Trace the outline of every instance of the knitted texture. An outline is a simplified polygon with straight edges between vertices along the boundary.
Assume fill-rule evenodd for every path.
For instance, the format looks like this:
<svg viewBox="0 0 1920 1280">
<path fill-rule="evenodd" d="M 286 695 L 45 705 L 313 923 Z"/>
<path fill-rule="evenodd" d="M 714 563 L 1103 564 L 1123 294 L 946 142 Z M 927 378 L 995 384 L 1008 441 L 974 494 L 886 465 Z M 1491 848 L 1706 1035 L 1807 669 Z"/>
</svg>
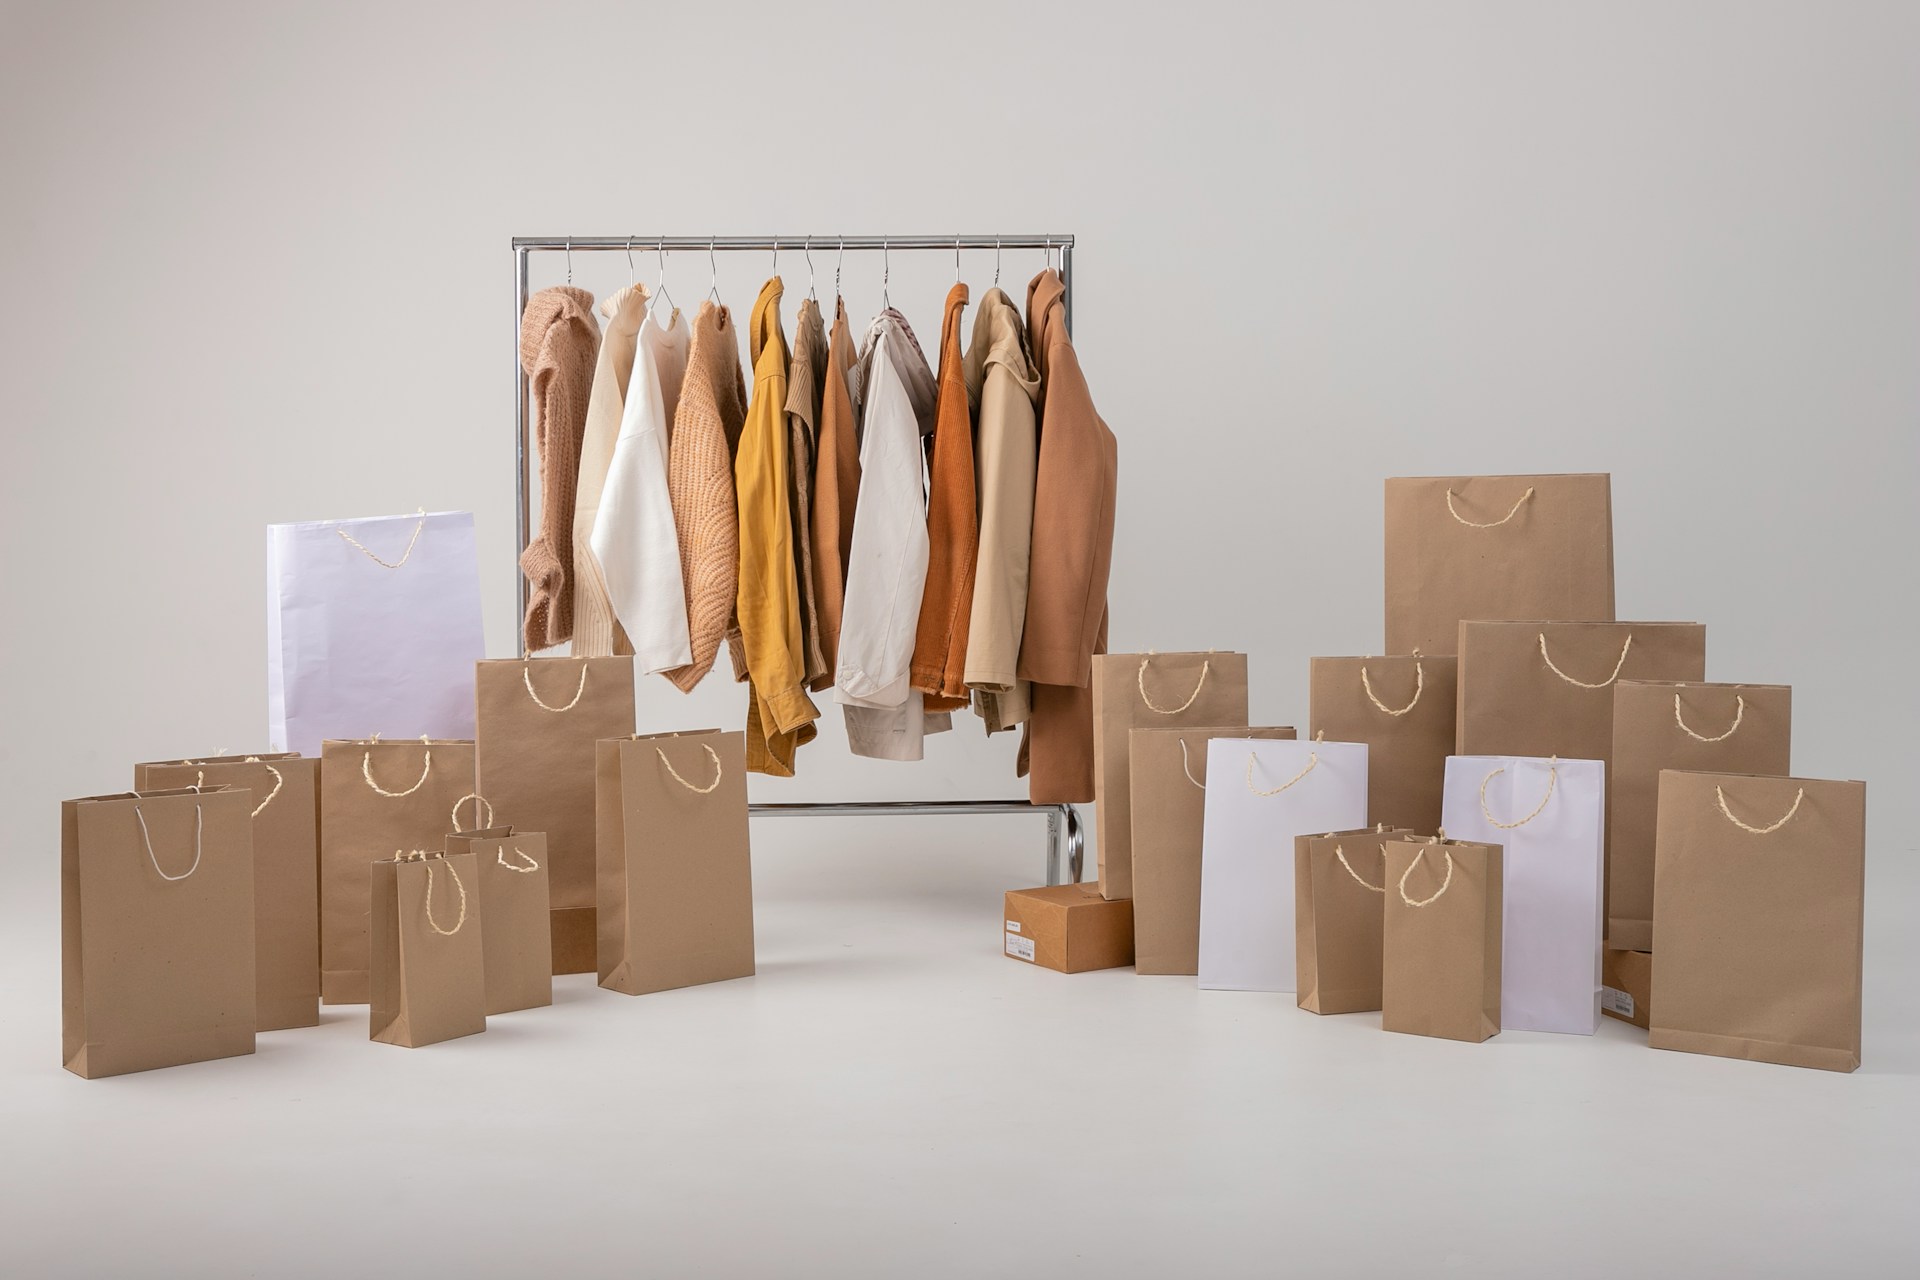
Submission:
<svg viewBox="0 0 1920 1280">
<path fill-rule="evenodd" d="M 676 412 L 669 450 L 669 492 L 675 519 L 688 614 L 691 663 L 664 673 L 679 689 L 690 692 L 711 669 L 734 612 L 738 580 L 738 517 L 734 487 L 733 451 L 745 421 L 747 400 L 737 338 L 728 309 L 704 301 L 694 323 L 686 377 Z"/>
<path fill-rule="evenodd" d="M 836 315 L 829 338 L 818 434 L 811 512 L 811 548 L 819 643 L 827 675 L 811 684 L 816 691 L 832 687 L 838 661 L 839 638 L 843 616 L 845 577 L 851 547 L 860 471 L 853 369 L 857 355 L 843 301 L 836 300 Z"/>
<path fill-rule="evenodd" d="M 955 283 L 948 296 L 943 319 L 928 506 L 929 564 L 919 617 L 911 669 L 911 685 L 928 695 L 925 708 L 930 712 L 961 709 L 969 703 L 964 674 L 978 547 L 978 517 L 972 417 L 960 341 L 960 318 L 970 295 L 965 284 Z"/>
<path fill-rule="evenodd" d="M 540 467 L 541 501 L 540 531 L 523 552 L 519 560 L 530 587 L 530 599 L 523 627 L 528 651 L 549 648 L 568 641 L 572 635 L 573 528 L 579 461 L 600 335 L 592 311 L 594 298 L 584 290 L 562 286 L 540 290 L 529 301 L 520 328 L 520 361 L 529 381 Z"/>
</svg>

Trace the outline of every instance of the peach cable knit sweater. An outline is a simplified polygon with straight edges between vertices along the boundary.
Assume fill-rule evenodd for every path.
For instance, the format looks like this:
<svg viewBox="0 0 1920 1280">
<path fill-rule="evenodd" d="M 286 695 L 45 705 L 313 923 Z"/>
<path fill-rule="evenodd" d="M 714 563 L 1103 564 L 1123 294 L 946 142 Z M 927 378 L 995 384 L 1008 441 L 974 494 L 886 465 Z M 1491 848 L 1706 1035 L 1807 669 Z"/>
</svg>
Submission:
<svg viewBox="0 0 1920 1280">
<path fill-rule="evenodd" d="M 747 399 L 736 331 L 727 308 L 704 301 L 694 322 L 686 375 L 669 446 L 669 491 L 677 532 L 687 604 L 692 663 L 664 673 L 681 691 L 691 691 L 711 669 L 735 611 L 739 566 L 739 536 L 733 454 L 746 417 Z"/>
</svg>

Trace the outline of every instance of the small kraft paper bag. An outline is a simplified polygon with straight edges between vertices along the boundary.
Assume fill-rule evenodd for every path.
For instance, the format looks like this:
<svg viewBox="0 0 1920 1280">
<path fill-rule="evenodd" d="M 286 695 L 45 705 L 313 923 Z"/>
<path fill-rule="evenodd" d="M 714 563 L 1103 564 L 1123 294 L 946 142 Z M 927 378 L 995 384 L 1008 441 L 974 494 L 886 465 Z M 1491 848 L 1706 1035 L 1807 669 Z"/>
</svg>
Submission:
<svg viewBox="0 0 1920 1280">
<path fill-rule="evenodd" d="M 1857 782 L 1664 771 L 1659 780 L 1652 984 L 1659 996 L 1650 1013 L 1650 1045 L 1661 1048 L 1827 1070 L 1852 1071 L 1860 1065 L 1866 785 Z"/>
<path fill-rule="evenodd" d="M 483 932 L 480 904 L 474 900 L 475 859 L 472 853 L 447 854 L 416 850 L 372 863 L 370 1040 L 407 1047 L 421 1047 L 482 1032 L 486 1029 Z"/>
<path fill-rule="evenodd" d="M 1546 618 L 1609 621 L 1615 618 L 1610 476 L 1603 474 L 1568 475 L 1390 478 L 1385 484 L 1385 637 L 1389 653 L 1456 654 L 1458 623 L 1471 619 Z"/>
<path fill-rule="evenodd" d="M 1221 738 L 1209 742 L 1204 816 L 1198 980 L 1201 989 L 1295 992 L 1296 985 L 1294 840 L 1298 835 L 1357 829 L 1365 825 L 1368 761 L 1364 744 Z"/>
<path fill-rule="evenodd" d="M 471 853 L 475 860 L 475 896 L 483 922 L 482 941 L 486 1014 L 491 1015 L 552 1005 L 552 960 L 546 839 L 542 832 L 518 832 L 510 826 L 450 834 L 444 843 L 447 854 Z"/>
<path fill-rule="evenodd" d="M 1133 897 L 1129 734 L 1134 727 L 1177 728 L 1204 726 L 1244 726 L 1248 719 L 1247 659 L 1243 653 L 1206 652 L 1095 655 L 1092 673 L 1099 881 L 1102 894 L 1109 899 Z"/>
<path fill-rule="evenodd" d="M 1621 679 L 1696 682 L 1705 679 L 1705 626 L 1689 622 L 1608 622 L 1464 621 L 1460 627 L 1456 754 L 1598 760 L 1610 764 L 1613 741 L 1613 685 Z"/>
<path fill-rule="evenodd" d="M 552 973 L 559 974 L 596 970 L 595 891 L 595 743 L 633 733 L 636 721 L 633 658 L 626 657 L 483 661 L 476 669 L 478 789 L 491 802 L 500 822 L 546 834 L 550 862 L 552 911 Z"/>
<path fill-rule="evenodd" d="M 1502 847 L 1504 948 L 1501 975 L 1501 1025 L 1504 1029 L 1591 1035 L 1598 1029 L 1600 1012 L 1605 794 L 1605 766 L 1598 761 L 1501 757 L 1454 757 L 1447 761 L 1442 829 L 1455 837 Z"/>
<path fill-rule="evenodd" d="M 62 806 L 62 1049 L 65 1068 L 87 1079 L 252 1053 L 255 1045 L 255 973 L 251 799 L 247 792 L 217 787 L 109 795 L 65 801 Z"/>
<path fill-rule="evenodd" d="M 1499 845 L 1429 839 L 1387 842 L 1385 852 L 1382 936 L 1382 1026 L 1384 1030 L 1480 1043 L 1501 1030 L 1502 944 L 1502 851 Z"/>
<path fill-rule="evenodd" d="M 708 731 L 630 736 L 597 745 L 599 985 L 631 996 L 753 975 L 755 966 L 744 733 Z"/>
<path fill-rule="evenodd" d="M 1655 829 L 1659 776 L 1663 770 L 1769 775 L 1790 773 L 1791 689 L 1779 685 L 1689 684 L 1621 680 L 1615 686 L 1608 861 L 1608 944 L 1629 951 L 1652 951 Z"/>
<path fill-rule="evenodd" d="M 467 511 L 269 525 L 267 530 L 269 743 L 311 757 L 326 739 L 353 733 L 469 738 L 473 733 L 472 663 L 485 656 L 474 519 Z"/>
<path fill-rule="evenodd" d="M 217 785 L 247 792 L 252 800 L 257 1031 L 318 1026 L 320 1000 L 318 870 L 318 759 L 283 753 L 238 758 L 222 757 L 135 765 L 135 791 Z"/>
<path fill-rule="evenodd" d="M 399 849 L 440 848 L 446 834 L 461 827 L 454 810 L 473 797 L 474 743 L 454 740 L 338 741 L 323 743 L 321 778 L 321 992 L 325 1004 L 352 1004 L 368 1002 L 368 959 L 369 865 Z"/>
<path fill-rule="evenodd" d="M 1453 753 L 1455 740 L 1457 658 L 1415 655 L 1404 657 L 1312 658 L 1310 684 L 1310 732 L 1337 741 L 1364 742 L 1369 748 L 1369 822 L 1425 832 L 1437 830 L 1440 821 L 1442 777 L 1446 758 Z"/>
<path fill-rule="evenodd" d="M 1299 1007 L 1319 1015 L 1379 1010 L 1381 1006 L 1381 987 L 1384 850 L 1387 840 L 1411 838 L 1413 833 L 1384 827 L 1295 838 L 1296 956 Z"/>
<path fill-rule="evenodd" d="M 1203 829 L 1207 744 L 1214 737 L 1293 740 L 1297 734 L 1292 726 L 1268 727 L 1222 726 L 1184 729 L 1136 728 L 1129 734 L 1135 971 L 1140 974 L 1197 975 L 1198 961 Z"/>
</svg>

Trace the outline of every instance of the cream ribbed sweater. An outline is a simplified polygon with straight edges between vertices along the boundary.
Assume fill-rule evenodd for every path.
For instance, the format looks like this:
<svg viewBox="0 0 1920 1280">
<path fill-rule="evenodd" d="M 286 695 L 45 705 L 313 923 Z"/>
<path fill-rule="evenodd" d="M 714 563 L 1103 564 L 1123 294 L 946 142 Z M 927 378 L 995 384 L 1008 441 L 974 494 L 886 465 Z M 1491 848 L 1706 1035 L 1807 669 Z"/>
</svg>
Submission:
<svg viewBox="0 0 1920 1280">
<path fill-rule="evenodd" d="M 727 308 L 704 301 L 694 323 L 685 382 L 675 416 L 669 451 L 669 489 L 678 539 L 687 603 L 691 664 L 664 673 L 680 690 L 690 691 L 712 668 L 721 640 L 726 637 L 736 601 L 739 563 L 738 515 L 734 487 L 733 451 L 745 421 L 747 400 L 736 331 Z"/>
<path fill-rule="evenodd" d="M 649 301 L 644 286 L 632 285 L 602 302 L 601 311 L 608 317 L 593 378 L 581 451 L 573 527 L 574 588 L 574 629 L 571 652 L 576 656 L 611 656 L 634 652 L 612 609 L 604 573 L 591 541 L 623 416 L 624 399 L 635 361 L 639 326 Z"/>
</svg>

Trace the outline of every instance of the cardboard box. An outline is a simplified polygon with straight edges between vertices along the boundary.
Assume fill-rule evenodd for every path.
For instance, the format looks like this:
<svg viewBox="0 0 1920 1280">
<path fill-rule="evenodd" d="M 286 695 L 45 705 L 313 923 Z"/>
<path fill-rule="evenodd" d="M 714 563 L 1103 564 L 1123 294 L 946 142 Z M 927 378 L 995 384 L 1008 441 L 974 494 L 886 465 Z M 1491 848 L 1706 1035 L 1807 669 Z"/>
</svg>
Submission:
<svg viewBox="0 0 1920 1280">
<path fill-rule="evenodd" d="M 1068 973 L 1129 966 L 1134 962 L 1133 904 L 1130 899 L 1104 899 L 1096 882 L 1007 891 L 1004 909 L 1004 953 L 1011 958 Z"/>
<path fill-rule="evenodd" d="M 1605 948 L 1603 952 L 1601 1007 L 1604 1014 L 1643 1028 L 1650 1027 L 1649 1017 L 1652 965 L 1652 953 L 1639 951 L 1623 951 Z"/>
</svg>

